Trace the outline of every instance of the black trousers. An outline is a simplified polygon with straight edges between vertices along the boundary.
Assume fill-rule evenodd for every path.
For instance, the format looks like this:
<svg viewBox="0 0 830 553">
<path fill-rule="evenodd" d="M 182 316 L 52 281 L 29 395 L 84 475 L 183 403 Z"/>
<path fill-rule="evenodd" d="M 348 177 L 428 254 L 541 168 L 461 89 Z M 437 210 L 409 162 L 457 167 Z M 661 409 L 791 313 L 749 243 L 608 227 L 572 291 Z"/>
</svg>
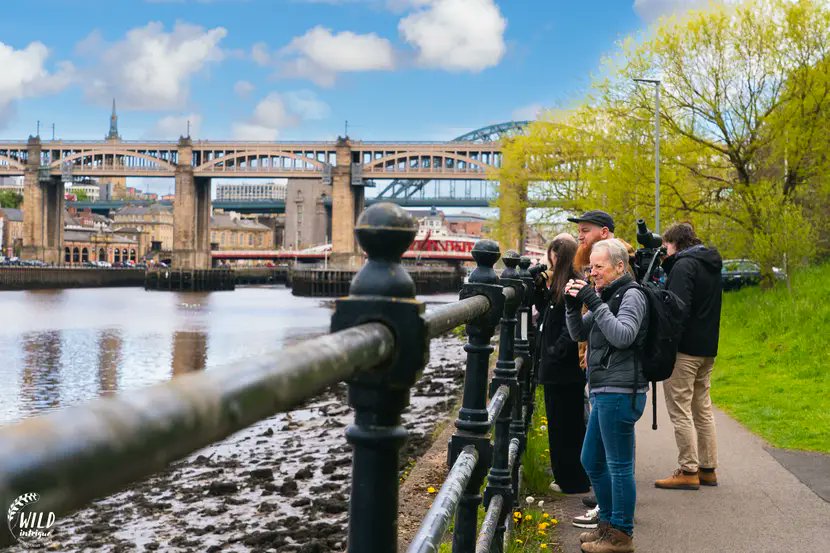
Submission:
<svg viewBox="0 0 830 553">
<path fill-rule="evenodd" d="M 590 489 L 590 481 L 583 468 L 580 457 L 586 429 L 584 397 L 584 385 L 578 384 L 544 384 L 545 405 L 548 422 L 548 433 L 551 467 L 556 482 L 565 493 L 587 493 Z"/>
</svg>

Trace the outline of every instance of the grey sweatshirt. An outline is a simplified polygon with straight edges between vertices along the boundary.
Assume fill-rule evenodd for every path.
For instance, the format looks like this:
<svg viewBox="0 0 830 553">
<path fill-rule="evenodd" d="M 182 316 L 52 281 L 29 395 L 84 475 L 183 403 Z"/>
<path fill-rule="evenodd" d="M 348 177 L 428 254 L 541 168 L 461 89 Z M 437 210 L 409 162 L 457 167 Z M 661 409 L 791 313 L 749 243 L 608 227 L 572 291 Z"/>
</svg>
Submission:
<svg viewBox="0 0 830 553">
<path fill-rule="evenodd" d="M 636 289 L 629 289 L 624 294 L 616 318 L 606 303 L 602 303 L 595 311 L 590 311 L 583 316 L 578 309 L 567 309 L 566 322 L 571 338 L 578 341 L 588 340 L 588 378 L 591 390 L 595 392 L 631 392 L 636 377 L 638 392 L 648 387 L 637 356 L 635 344 L 641 345 L 647 331 L 647 302 L 643 293 Z"/>
</svg>

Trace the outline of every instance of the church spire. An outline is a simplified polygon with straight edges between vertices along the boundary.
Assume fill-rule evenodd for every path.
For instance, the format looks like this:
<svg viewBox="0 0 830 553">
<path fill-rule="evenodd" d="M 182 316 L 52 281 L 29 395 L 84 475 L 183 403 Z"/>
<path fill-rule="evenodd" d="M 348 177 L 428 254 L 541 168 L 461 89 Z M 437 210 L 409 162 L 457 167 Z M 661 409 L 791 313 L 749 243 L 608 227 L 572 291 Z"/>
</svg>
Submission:
<svg viewBox="0 0 830 553">
<path fill-rule="evenodd" d="M 120 137 L 118 133 L 117 122 L 116 105 L 115 100 L 113 97 L 112 109 L 112 113 L 110 119 L 110 128 L 107 137 L 108 140 L 120 140 Z"/>
</svg>

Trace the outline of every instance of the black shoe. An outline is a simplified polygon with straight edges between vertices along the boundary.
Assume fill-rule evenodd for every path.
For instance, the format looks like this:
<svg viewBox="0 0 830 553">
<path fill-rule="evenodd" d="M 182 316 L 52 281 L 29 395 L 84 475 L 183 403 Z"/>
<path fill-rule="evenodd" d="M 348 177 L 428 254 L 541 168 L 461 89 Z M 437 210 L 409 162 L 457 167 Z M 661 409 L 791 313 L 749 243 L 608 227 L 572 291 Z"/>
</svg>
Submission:
<svg viewBox="0 0 830 553">
<path fill-rule="evenodd" d="M 598 505 L 595 494 L 591 496 L 583 497 L 582 500 L 583 505 L 591 509 L 595 508 Z"/>
</svg>

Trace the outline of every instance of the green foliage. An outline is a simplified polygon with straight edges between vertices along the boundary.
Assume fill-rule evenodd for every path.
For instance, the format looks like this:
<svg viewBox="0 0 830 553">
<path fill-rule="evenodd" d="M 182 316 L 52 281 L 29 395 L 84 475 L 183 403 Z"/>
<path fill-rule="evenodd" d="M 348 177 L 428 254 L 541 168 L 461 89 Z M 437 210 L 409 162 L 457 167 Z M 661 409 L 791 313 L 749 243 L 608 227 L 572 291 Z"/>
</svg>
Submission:
<svg viewBox="0 0 830 553">
<path fill-rule="evenodd" d="M 774 446 L 830 453 L 830 351 L 827 347 L 826 337 L 830 332 L 830 288 L 827 281 L 830 262 L 795 272 L 791 293 L 784 285 L 768 291 L 757 288 L 748 288 L 724 295 L 719 351 L 715 366 L 711 391 L 713 399 L 720 407 Z"/>
<path fill-rule="evenodd" d="M 552 480 L 547 432 L 547 420 L 545 410 L 542 386 L 538 386 L 536 391 L 535 406 L 532 422 L 528 430 L 527 446 L 522 459 L 522 490 L 525 495 L 538 496 L 549 495 L 551 492 L 549 487 Z"/>
<path fill-rule="evenodd" d="M 79 189 L 75 190 L 74 188 L 72 193 L 76 196 L 78 202 L 83 201 L 89 201 L 89 197 L 86 191 Z"/>
<path fill-rule="evenodd" d="M 0 191 L 0 207 L 15 208 L 15 209 L 19 208 L 23 201 L 23 196 L 19 194 L 12 191 Z"/>
<path fill-rule="evenodd" d="M 827 151 L 830 144 L 830 6 L 816 0 L 749 0 L 733 6 L 714 4 L 708 9 L 661 20 L 641 37 L 625 39 L 605 65 L 589 96 L 573 109 L 549 113 L 531 125 L 527 135 L 505 143 L 503 167 L 493 176 L 501 182 L 502 227 L 516 228 L 519 209 L 532 205 L 548 208 L 551 219 L 561 219 L 562 213 L 601 208 L 613 214 L 620 236 L 631 241 L 636 217 L 654 221 L 654 87 L 634 82 L 635 78 L 660 77 L 661 218 L 664 226 L 670 221 L 690 221 L 705 241 L 718 247 L 726 256 L 745 257 L 757 253 L 768 276 L 776 256 L 802 260 L 813 253 L 771 225 L 780 219 L 816 235 L 818 253 L 830 251 L 830 183 Z M 805 232 L 795 234 L 803 241 Z"/>
</svg>

